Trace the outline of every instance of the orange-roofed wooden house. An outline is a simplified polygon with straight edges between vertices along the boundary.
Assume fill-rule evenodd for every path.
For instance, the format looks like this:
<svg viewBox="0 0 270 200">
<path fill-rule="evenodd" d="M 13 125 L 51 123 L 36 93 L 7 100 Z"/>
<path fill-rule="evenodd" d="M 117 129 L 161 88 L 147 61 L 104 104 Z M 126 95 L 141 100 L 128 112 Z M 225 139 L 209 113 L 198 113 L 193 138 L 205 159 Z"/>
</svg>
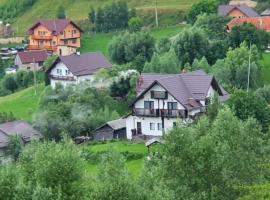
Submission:
<svg viewBox="0 0 270 200">
<path fill-rule="evenodd" d="M 54 20 L 41 20 L 37 22 L 28 30 L 29 38 L 29 43 L 28 50 L 46 50 L 49 52 L 60 55 L 69 55 L 76 52 L 76 49 L 81 47 L 80 39 L 83 32 L 81 28 L 77 26 L 74 22 L 67 19 L 58 19 Z"/>
<path fill-rule="evenodd" d="M 255 17 L 239 18 L 235 18 L 230 21 L 227 25 L 227 30 L 230 32 L 234 26 L 240 26 L 246 23 L 249 23 L 253 25 L 258 29 L 265 30 L 266 32 L 270 32 L 270 16 L 263 16 L 259 17 Z"/>
</svg>

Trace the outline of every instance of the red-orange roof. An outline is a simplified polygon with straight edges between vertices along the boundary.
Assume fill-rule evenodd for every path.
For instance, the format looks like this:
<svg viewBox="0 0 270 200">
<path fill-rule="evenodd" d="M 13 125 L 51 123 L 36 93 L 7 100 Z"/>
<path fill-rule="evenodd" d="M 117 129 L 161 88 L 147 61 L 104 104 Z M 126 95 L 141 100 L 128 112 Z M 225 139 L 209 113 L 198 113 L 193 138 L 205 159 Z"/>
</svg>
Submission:
<svg viewBox="0 0 270 200">
<path fill-rule="evenodd" d="M 261 17 L 254 17 L 236 18 L 232 19 L 227 25 L 228 30 L 230 31 L 233 27 L 243 25 L 244 23 L 248 23 L 252 24 L 258 29 L 264 30 L 270 32 L 270 16 L 265 16 Z"/>
</svg>

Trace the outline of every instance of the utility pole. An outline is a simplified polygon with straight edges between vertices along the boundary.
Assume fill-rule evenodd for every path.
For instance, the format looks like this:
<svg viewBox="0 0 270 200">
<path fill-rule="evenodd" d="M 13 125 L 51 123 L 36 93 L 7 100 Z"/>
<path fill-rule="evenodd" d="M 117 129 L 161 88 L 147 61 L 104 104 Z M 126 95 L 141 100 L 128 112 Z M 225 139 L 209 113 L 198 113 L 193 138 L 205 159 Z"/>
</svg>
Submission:
<svg viewBox="0 0 270 200">
<path fill-rule="evenodd" d="M 249 54 L 248 69 L 248 77 L 247 88 L 247 92 L 249 92 L 250 80 L 250 72 L 251 68 L 250 70 L 251 66 L 251 41 L 250 43 L 249 47 L 250 45 Z"/>
<path fill-rule="evenodd" d="M 157 4 L 157 0 L 155 0 L 155 15 L 156 23 L 156 27 L 160 26 L 159 25 L 158 18 L 158 11 Z"/>
<path fill-rule="evenodd" d="M 37 83 L 36 76 L 36 68 L 35 59 L 33 59 L 33 63 L 34 67 L 33 65 L 34 71 L 33 69 L 34 73 L 34 84 L 35 92 L 34 93 L 36 97 L 37 94 L 37 86 L 36 88 L 37 84 L 36 81 Z"/>
</svg>

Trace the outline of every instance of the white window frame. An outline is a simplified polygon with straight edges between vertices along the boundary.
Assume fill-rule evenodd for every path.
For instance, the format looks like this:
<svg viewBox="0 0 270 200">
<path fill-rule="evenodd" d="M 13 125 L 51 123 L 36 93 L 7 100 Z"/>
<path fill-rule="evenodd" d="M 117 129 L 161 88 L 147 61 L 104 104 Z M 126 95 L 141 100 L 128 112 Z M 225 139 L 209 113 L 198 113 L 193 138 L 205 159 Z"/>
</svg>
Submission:
<svg viewBox="0 0 270 200">
<path fill-rule="evenodd" d="M 155 130 L 155 123 L 150 123 L 150 127 L 149 127 L 151 131 L 154 130 Z"/>
<path fill-rule="evenodd" d="M 157 123 L 157 130 L 162 131 L 162 123 Z"/>
</svg>

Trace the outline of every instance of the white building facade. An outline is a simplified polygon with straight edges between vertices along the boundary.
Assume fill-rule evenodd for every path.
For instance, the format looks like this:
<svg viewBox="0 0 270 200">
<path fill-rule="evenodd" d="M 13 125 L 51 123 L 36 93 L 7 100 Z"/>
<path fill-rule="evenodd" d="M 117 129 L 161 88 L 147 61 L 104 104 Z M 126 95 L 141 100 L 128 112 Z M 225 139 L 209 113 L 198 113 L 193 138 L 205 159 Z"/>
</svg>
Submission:
<svg viewBox="0 0 270 200">
<path fill-rule="evenodd" d="M 65 86 L 72 84 L 77 84 L 81 82 L 82 81 L 90 81 L 94 79 L 94 75 L 93 74 L 89 75 L 85 75 L 77 76 L 73 75 L 68 68 L 63 62 L 60 62 L 55 65 L 55 66 L 50 72 L 49 76 L 50 78 L 50 84 L 52 88 L 56 88 L 54 87 L 58 84 Z"/>
<path fill-rule="evenodd" d="M 65 86 L 72 84 L 77 84 L 83 81 L 92 81 L 96 72 L 101 69 L 110 69 L 112 66 L 103 54 L 94 52 L 96 53 L 88 53 L 82 54 L 78 53 L 65 56 L 61 56 L 58 58 L 56 60 L 46 72 L 49 79 L 51 87 L 54 88 L 58 84 Z"/>
<path fill-rule="evenodd" d="M 192 92 L 189 92 L 189 88 L 185 85 L 181 87 L 186 89 L 179 93 L 177 86 L 178 82 L 173 83 L 173 81 L 163 81 L 166 80 L 162 78 L 163 82 L 156 81 L 147 88 L 137 96 L 137 98 L 133 104 L 132 113 L 126 117 L 126 123 L 127 139 L 131 139 L 135 136 L 143 135 L 148 136 L 161 136 L 169 131 L 179 123 L 187 123 L 191 122 L 196 118 L 205 113 L 208 102 L 209 104 L 217 91 L 219 93 L 221 92 L 214 89 L 209 78 L 209 85 L 205 84 L 202 94 L 199 100 L 192 97 L 197 95 L 196 94 L 192 95 Z M 187 98 L 182 98 L 181 94 Z M 179 90 L 181 90 L 179 83 Z"/>
</svg>

